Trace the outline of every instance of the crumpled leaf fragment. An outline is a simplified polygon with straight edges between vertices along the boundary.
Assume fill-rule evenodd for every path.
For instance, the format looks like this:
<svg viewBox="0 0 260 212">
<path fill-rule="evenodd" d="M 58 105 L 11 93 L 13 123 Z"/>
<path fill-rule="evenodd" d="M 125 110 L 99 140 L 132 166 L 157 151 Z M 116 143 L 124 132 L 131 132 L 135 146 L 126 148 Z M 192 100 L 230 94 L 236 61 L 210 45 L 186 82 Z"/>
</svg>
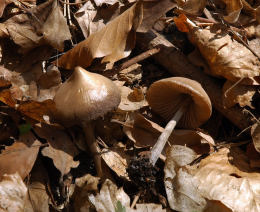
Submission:
<svg viewBox="0 0 260 212">
<path fill-rule="evenodd" d="M 21 135 L 19 139 L 16 141 L 10 146 L 6 146 L 5 150 L 2 151 L 0 155 L 0 179 L 1 181 L 1 177 L 5 174 L 13 174 L 17 172 L 21 177 L 23 180 L 30 173 L 33 166 L 37 157 L 39 149 L 41 145 L 40 141 L 39 141 L 34 137 L 32 133 L 26 133 L 28 134 Z"/>
<path fill-rule="evenodd" d="M 106 179 L 102 186 L 102 187 L 99 194 L 96 195 L 92 194 L 89 195 L 89 199 L 91 203 L 95 206 L 96 211 L 100 211 L 113 212 L 115 211 L 115 208 L 118 201 L 120 201 L 122 205 L 126 207 L 130 207 L 130 199 L 128 195 L 124 192 L 123 188 L 119 188 L 119 190 L 116 185 L 110 181 L 111 180 Z"/>
<path fill-rule="evenodd" d="M 230 23 L 234 23 L 237 22 L 238 19 L 240 15 L 240 13 L 243 7 L 242 1 L 240 0 L 220 0 L 226 4 L 226 11 L 227 15 L 225 16 L 224 17 L 225 20 Z"/>
<path fill-rule="evenodd" d="M 255 85 L 259 85 L 260 71 L 260 62 L 253 53 L 249 50 L 243 45 L 230 37 L 226 31 L 217 27 L 208 28 L 204 29 L 200 29 L 193 24 L 192 25 L 190 21 L 186 21 L 189 26 L 190 30 L 188 34 L 191 41 L 195 46 L 197 46 L 200 52 L 209 65 L 211 72 L 212 76 L 221 76 L 233 82 L 235 82 L 243 78 L 244 78 L 241 82 L 241 84 Z"/>
<path fill-rule="evenodd" d="M 176 0 L 177 3 L 180 8 L 189 13 L 194 15 L 198 15 L 202 14 L 203 11 L 207 3 L 207 1 L 205 0 Z"/>
<path fill-rule="evenodd" d="M 70 171 L 71 168 L 75 168 L 79 165 L 79 161 L 74 161 L 73 159 L 78 153 L 78 151 L 68 135 L 67 135 L 65 131 L 59 129 L 52 126 L 42 124 L 40 127 L 38 126 L 35 127 L 35 132 L 42 138 L 46 139 L 49 144 L 49 146 L 45 147 L 41 151 L 43 155 L 52 159 L 55 166 L 61 173 L 62 176 L 66 174 Z"/>
<path fill-rule="evenodd" d="M 65 54 L 60 57 L 56 63 L 60 67 L 67 69 L 72 69 L 77 66 L 85 68 L 92 64 L 93 59 L 98 58 L 104 57 L 100 63 L 107 63 L 108 61 L 107 68 L 112 68 L 114 63 L 115 62 L 123 58 L 128 56 L 131 52 L 135 45 L 135 32 L 142 20 L 143 13 L 142 10 L 142 3 L 138 2 L 119 16 L 111 21 L 106 26 L 96 33 L 91 35 L 85 40 L 81 42 L 72 49 Z"/>
<path fill-rule="evenodd" d="M 27 188 L 23 181 L 18 173 L 13 173 L 15 174 L 9 175 L 5 174 L 0 182 L 0 211 L 6 212 L 23 211 L 24 211 L 24 206 L 27 196 Z"/>
<path fill-rule="evenodd" d="M 193 176 L 186 171 L 184 167 L 193 161 L 197 158 L 197 154 L 191 149 L 187 147 L 178 145 L 173 145 L 168 149 L 166 158 L 164 171 L 165 175 L 164 180 L 167 197 L 170 207 L 174 210 L 186 212 L 191 211 L 203 211 L 206 206 L 206 201 L 198 192 L 196 186 L 197 186 L 193 179 Z"/>
<path fill-rule="evenodd" d="M 0 2 L 0 19 L 2 17 L 5 7 L 9 4 L 13 2 L 10 0 L 3 0 L 1 1 Z"/>
<path fill-rule="evenodd" d="M 112 150 L 114 149 L 108 149 L 104 148 L 101 152 L 101 155 L 103 159 L 110 168 L 120 177 L 121 177 L 125 178 L 129 180 L 128 173 L 126 170 L 127 168 L 127 157 L 122 150 L 123 149 L 118 149 Z"/>
<path fill-rule="evenodd" d="M 201 196 L 210 200 L 216 200 L 220 201 L 229 208 L 233 211 L 241 212 L 248 211 L 256 212 L 260 210 L 260 201 L 259 197 L 260 193 L 260 174 L 255 170 L 251 169 L 246 157 L 244 153 L 238 148 L 234 148 L 230 149 L 226 148 L 222 148 L 217 152 L 209 156 L 201 161 L 199 165 L 195 165 L 189 169 L 190 173 L 193 175 L 193 179 L 197 182 L 196 186 Z"/>
<path fill-rule="evenodd" d="M 254 95 L 257 91 L 257 89 L 255 86 L 239 85 L 241 84 L 234 85 L 234 83 L 229 81 L 226 81 L 222 89 L 223 96 L 222 97 L 223 101 L 223 105 L 228 108 L 232 107 L 237 104 L 239 104 L 241 108 L 242 107 L 248 106 L 252 108 L 253 109 L 254 108 L 251 103 L 252 99 Z"/>
<path fill-rule="evenodd" d="M 258 122 L 254 124 L 251 128 L 251 134 L 254 146 L 256 150 L 260 153 L 260 125 Z"/>
<path fill-rule="evenodd" d="M 138 110 L 143 107 L 147 106 L 148 104 L 144 97 L 144 95 L 141 89 L 135 88 L 133 90 L 130 88 L 125 86 L 121 86 L 123 87 L 120 87 L 121 93 L 121 101 L 118 107 L 118 109 L 122 110 L 123 111 L 133 111 Z"/>
<path fill-rule="evenodd" d="M 98 6 L 99 7 L 103 5 L 104 4 L 112 5 L 118 2 L 121 2 L 118 0 L 94 0 L 94 1 L 97 7 Z"/>
<path fill-rule="evenodd" d="M 60 10 L 58 4 L 56 0 L 50 0 L 34 8 L 30 9 L 32 13 L 26 14 L 21 14 L 14 16 L 3 23 L 5 27 L 0 30 L 4 31 L 7 30 L 10 37 L 17 45 L 21 46 L 23 52 L 27 52 L 32 49 L 38 46 L 43 45 L 50 45 L 58 50 L 63 51 L 63 42 L 70 39 L 71 37 L 68 27 L 66 23 L 66 20 Z"/>
</svg>

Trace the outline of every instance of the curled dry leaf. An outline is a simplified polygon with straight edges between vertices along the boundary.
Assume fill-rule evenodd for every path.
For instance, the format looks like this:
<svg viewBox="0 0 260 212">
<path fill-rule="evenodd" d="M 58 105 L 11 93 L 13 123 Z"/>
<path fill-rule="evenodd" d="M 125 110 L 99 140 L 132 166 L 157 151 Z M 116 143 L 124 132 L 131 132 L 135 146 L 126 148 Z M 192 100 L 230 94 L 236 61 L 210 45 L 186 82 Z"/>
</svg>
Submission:
<svg viewBox="0 0 260 212">
<path fill-rule="evenodd" d="M 0 183 L 0 211 L 5 212 L 24 211 L 24 206 L 27 196 L 27 190 L 26 186 L 18 173 L 16 173 L 12 175 L 4 175 Z"/>
<path fill-rule="evenodd" d="M 260 125 L 258 122 L 254 124 L 251 128 L 251 134 L 254 146 L 257 152 L 258 151 L 260 154 Z"/>
<path fill-rule="evenodd" d="M 173 145 L 168 149 L 166 158 L 164 171 L 165 175 L 164 180 L 167 197 L 170 207 L 174 210 L 186 212 L 191 211 L 202 211 L 206 206 L 206 201 L 198 192 L 196 187 L 196 183 L 194 183 L 193 176 L 185 170 L 184 166 L 189 164 L 197 158 L 197 154 L 191 149 L 187 147 L 178 145 Z"/>
<path fill-rule="evenodd" d="M 72 199 L 74 200 L 74 204 L 73 204 L 75 212 L 88 211 L 91 206 L 91 203 L 89 202 L 88 195 L 91 193 L 97 193 L 98 191 L 98 186 L 100 179 L 100 178 L 92 176 L 89 174 L 88 174 L 76 179 L 75 183 L 76 185 L 75 190 L 73 194 Z"/>
<path fill-rule="evenodd" d="M 59 66 L 68 69 L 72 69 L 77 66 L 81 66 L 85 68 L 92 64 L 93 59 L 98 58 L 104 57 L 101 62 L 104 63 L 109 62 L 108 66 L 112 69 L 113 63 L 123 58 L 128 56 L 131 52 L 135 45 L 135 32 L 142 20 L 142 3 L 138 2 L 119 16 L 106 25 L 105 27 L 96 33 L 93 34 L 62 56 L 55 62 Z"/>
<path fill-rule="evenodd" d="M 19 140 L 15 141 L 11 146 L 6 146 L 5 150 L 2 151 L 0 155 L 0 179 L 5 174 L 13 174 L 17 172 L 21 177 L 23 180 L 30 173 L 33 166 L 37 157 L 39 149 L 41 145 L 40 141 L 39 141 L 35 138 L 31 132 L 30 132 L 20 136 Z"/>
<path fill-rule="evenodd" d="M 116 3 L 119 3 L 121 1 L 117 0 L 94 0 L 94 1 L 97 7 L 98 6 L 99 7 L 103 5 L 104 4 L 112 5 Z"/>
<path fill-rule="evenodd" d="M 115 149 L 115 151 L 112 149 L 105 149 L 105 148 L 101 151 L 101 155 L 103 159 L 110 168 L 120 177 L 127 178 L 125 179 L 129 180 L 128 174 L 126 170 L 127 168 L 127 157 L 124 153 L 122 149 Z"/>
<path fill-rule="evenodd" d="M 220 0 L 226 4 L 226 11 L 227 15 L 225 16 L 224 17 L 225 20 L 230 23 L 234 23 L 237 22 L 238 19 L 240 15 L 240 13 L 243 7 L 242 1 L 240 0 Z"/>
<path fill-rule="evenodd" d="M 147 106 L 148 104 L 144 97 L 144 95 L 141 89 L 135 88 L 133 90 L 130 88 L 125 86 L 121 86 L 123 87 L 120 87 L 121 93 L 121 101 L 118 107 L 118 109 L 122 110 L 123 111 L 133 111 L 138 110 L 143 107 Z"/>
<path fill-rule="evenodd" d="M 235 106 L 233 105 L 239 104 L 241 108 L 242 107 L 248 106 L 252 108 L 253 108 L 251 102 L 254 95 L 257 91 L 257 87 L 253 86 L 242 85 L 238 84 L 236 86 L 234 82 L 226 81 L 222 89 L 223 96 L 222 97 L 223 101 L 223 105 L 228 108 Z"/>
<path fill-rule="evenodd" d="M 233 82 L 235 82 L 243 78 L 244 78 L 240 84 L 258 85 L 260 76 L 260 61 L 253 54 L 249 49 L 229 36 L 226 30 L 220 29 L 216 26 L 209 29 L 201 29 L 197 27 L 190 21 L 186 19 L 186 24 L 188 24 L 190 29 L 188 34 L 191 41 L 194 45 L 198 47 L 202 55 L 207 62 L 210 67 L 211 73 L 214 76 L 221 76 Z"/>
<path fill-rule="evenodd" d="M 21 14 L 14 16 L 6 21 L 1 26 L 0 31 L 6 32 L 7 30 L 11 39 L 18 45 L 22 47 L 22 52 L 26 52 L 38 46 L 43 45 L 49 45 L 61 51 L 63 51 L 64 44 L 62 43 L 66 40 L 69 40 L 71 37 L 66 21 L 61 12 L 58 4 L 56 0 L 50 0 L 36 7 L 31 9 L 29 14 Z"/>
<path fill-rule="evenodd" d="M 102 29 L 105 25 L 107 23 L 118 15 L 119 11 L 119 4 L 117 4 L 109 5 L 103 8 L 103 7 L 97 9 L 93 2 L 89 1 L 84 4 L 84 6 L 79 9 L 74 15 L 83 33 L 85 38 L 89 37 L 92 34 L 97 32 Z"/>
<path fill-rule="evenodd" d="M 187 12 L 194 15 L 198 15 L 202 14 L 203 11 L 207 3 L 207 1 L 205 0 L 178 0 L 176 1 L 178 5 L 178 6 L 186 12 Z"/>
<path fill-rule="evenodd" d="M 141 147 L 153 146 L 156 142 L 158 138 L 163 131 L 163 128 L 157 124 L 147 119 L 140 114 L 136 113 L 133 117 L 133 122 L 132 127 L 128 124 L 124 126 L 124 131 L 129 138 L 130 139 L 135 142 L 135 145 Z M 172 134 L 169 138 L 169 144 L 185 145 L 189 147 L 194 149 L 198 154 L 208 153 L 213 145 L 215 145 L 214 141 L 211 136 L 208 135 L 199 131 L 193 130 L 174 130 Z"/>
<path fill-rule="evenodd" d="M 123 207 L 129 207 L 130 205 L 130 199 L 128 195 L 124 192 L 123 188 L 118 189 L 116 185 L 109 180 L 107 178 L 103 184 L 99 194 L 98 194 L 95 196 L 94 194 L 90 194 L 89 197 L 90 202 L 95 206 L 96 211 L 103 211 L 110 212 L 114 212 L 118 201 L 120 201 Z"/>
<path fill-rule="evenodd" d="M 229 148 L 224 148 L 209 156 L 201 161 L 199 165 L 195 165 L 188 170 L 192 173 L 194 181 L 197 182 L 196 186 L 201 196 L 210 200 L 216 200 L 220 201 L 229 208 L 233 211 L 241 212 L 244 211 L 256 212 L 260 210 L 260 201 L 259 197 L 260 193 L 260 174 L 251 169 L 244 154 L 240 149 L 236 148 L 228 149 Z"/>
<path fill-rule="evenodd" d="M 35 127 L 35 132 L 42 138 L 46 139 L 49 144 L 49 146 L 42 149 L 42 153 L 43 155 L 52 159 L 55 166 L 61 173 L 61 177 L 69 172 L 71 168 L 76 168 L 79 164 L 79 162 L 73 160 L 73 159 L 78 153 L 78 151 L 75 146 L 72 142 L 70 138 L 66 133 L 66 132 L 57 128 L 42 124 L 40 127 L 38 126 Z"/>
<path fill-rule="evenodd" d="M 1 1 L 0 2 L 0 19 L 2 17 L 5 7 L 9 4 L 13 2 L 10 0 L 3 0 Z"/>
</svg>

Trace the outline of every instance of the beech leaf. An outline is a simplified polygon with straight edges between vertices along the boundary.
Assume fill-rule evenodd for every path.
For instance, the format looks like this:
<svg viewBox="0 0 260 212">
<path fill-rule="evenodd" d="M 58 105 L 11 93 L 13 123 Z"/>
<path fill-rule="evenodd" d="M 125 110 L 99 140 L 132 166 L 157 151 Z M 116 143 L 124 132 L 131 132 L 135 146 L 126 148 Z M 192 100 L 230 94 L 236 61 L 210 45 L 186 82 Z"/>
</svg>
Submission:
<svg viewBox="0 0 260 212">
<path fill-rule="evenodd" d="M 104 57 L 101 62 L 102 63 L 110 62 L 108 65 L 110 69 L 115 62 L 130 55 L 131 51 L 135 45 L 135 33 L 142 20 L 143 13 L 142 8 L 142 3 L 138 2 L 131 7 L 119 16 L 106 25 L 105 27 L 96 33 L 94 33 L 85 40 L 81 42 L 72 49 L 62 56 L 56 62 L 57 66 L 62 67 L 66 69 L 72 69 L 77 66 L 81 66 L 85 68 L 91 65 L 93 59 L 98 58 Z"/>
</svg>

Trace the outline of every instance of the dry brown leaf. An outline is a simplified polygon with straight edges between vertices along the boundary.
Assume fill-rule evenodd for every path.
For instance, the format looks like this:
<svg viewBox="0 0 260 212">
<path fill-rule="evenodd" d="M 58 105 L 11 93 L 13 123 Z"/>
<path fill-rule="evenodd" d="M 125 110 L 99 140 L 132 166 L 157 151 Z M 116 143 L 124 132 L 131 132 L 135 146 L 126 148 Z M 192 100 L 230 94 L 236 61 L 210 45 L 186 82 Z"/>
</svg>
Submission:
<svg viewBox="0 0 260 212">
<path fill-rule="evenodd" d="M 2 17 L 5 7 L 9 4 L 13 2 L 10 0 L 3 0 L 1 1 L 0 2 L 0 19 Z"/>
<path fill-rule="evenodd" d="M 112 5 L 121 1 L 117 0 L 94 0 L 94 1 L 97 7 L 98 6 L 99 7 L 103 5 L 104 4 Z"/>
<path fill-rule="evenodd" d="M 104 63 L 109 62 L 108 67 L 112 69 L 113 63 L 123 58 L 128 56 L 131 52 L 135 45 L 135 32 L 142 20 L 142 3 L 138 2 L 119 16 L 106 25 L 105 27 L 96 33 L 93 34 L 62 56 L 55 62 L 59 66 L 68 69 L 72 69 L 77 66 L 81 66 L 85 68 L 92 64 L 93 59 L 98 58 L 104 57 L 101 62 Z"/>
<path fill-rule="evenodd" d="M 4 175 L 0 183 L 0 211 L 3 212 L 11 212 L 18 211 L 16 212 L 24 211 L 24 206 L 27 196 L 27 190 L 26 186 L 21 178 L 19 174 L 16 173 L 12 175 Z"/>
<path fill-rule="evenodd" d="M 242 212 L 256 212 L 260 210 L 260 201 L 259 197 L 260 193 L 260 174 L 251 169 L 247 162 L 247 158 L 241 150 L 237 148 L 227 149 L 229 148 L 224 148 L 209 156 L 201 161 L 199 165 L 195 165 L 190 169 L 190 173 L 192 173 L 194 181 L 197 182 L 196 186 L 201 196 L 210 200 L 216 200 L 220 201 L 229 208 L 233 211 Z"/>
<path fill-rule="evenodd" d="M 90 202 L 95 206 L 96 211 L 103 211 L 110 212 L 114 212 L 118 201 L 120 201 L 123 206 L 125 207 L 129 207 L 130 205 L 130 199 L 128 195 L 124 192 L 123 188 L 118 189 L 116 185 L 109 180 L 107 178 L 103 184 L 99 194 L 98 194 L 95 196 L 94 194 L 90 194 L 89 197 Z"/>
<path fill-rule="evenodd" d="M 101 151 L 101 155 L 103 159 L 110 168 L 120 177 L 127 178 L 125 179 L 129 180 L 128 174 L 126 170 L 127 168 L 127 157 L 124 153 L 122 149 L 118 149 L 112 150 L 114 149 L 108 149 L 105 148 Z"/>
<path fill-rule="evenodd" d="M 75 183 L 76 185 L 74 193 L 72 198 L 74 201 L 74 205 L 73 203 L 74 209 L 74 211 L 77 212 L 88 211 L 91 206 L 91 204 L 88 199 L 88 195 L 91 193 L 96 192 L 94 193 L 98 192 L 98 186 L 100 179 L 100 178 L 92 176 L 89 174 L 88 174 L 76 179 Z"/>
<path fill-rule="evenodd" d="M 58 50 L 63 51 L 63 42 L 70 39 L 71 37 L 66 21 L 61 12 L 59 8 L 58 4 L 56 0 L 50 0 L 34 8 L 32 8 L 29 14 L 21 14 L 14 16 L 3 23 L 5 27 L 1 26 L 2 32 L 7 30 L 9 35 L 14 42 L 22 48 L 22 52 L 26 52 L 38 46 L 43 45 L 50 45 Z"/>
<path fill-rule="evenodd" d="M 66 174 L 70 171 L 71 168 L 76 168 L 79 164 L 78 160 L 77 162 L 72 159 L 78 154 L 78 151 L 75 146 L 72 142 L 70 138 L 66 133 L 66 132 L 55 127 L 42 124 L 40 127 L 38 126 L 35 127 L 35 132 L 42 138 L 46 139 L 49 144 L 49 146 L 48 147 L 44 147 L 41 151 L 43 155 L 52 159 L 55 166 L 61 173 L 62 176 Z"/>
<path fill-rule="evenodd" d="M 174 210 L 186 212 L 191 211 L 203 211 L 206 206 L 206 200 L 198 193 L 197 189 L 196 184 L 193 179 L 193 176 L 186 171 L 183 167 L 189 164 L 197 158 L 197 154 L 191 149 L 187 147 L 178 145 L 173 145 L 168 149 L 167 153 L 167 157 L 165 162 L 164 173 L 165 173 L 164 180 L 167 197 L 170 207 Z"/>
<path fill-rule="evenodd" d="M 123 87 L 120 87 L 121 93 L 121 101 L 118 107 L 118 109 L 122 110 L 123 111 L 133 111 L 138 110 L 143 107 L 147 106 L 148 104 L 144 97 L 144 95 L 141 89 L 134 88 L 134 90 L 133 90 L 130 88 L 125 86 L 121 86 Z"/>
<path fill-rule="evenodd" d="M 156 142 L 159 136 L 163 132 L 163 128 L 157 124 L 145 118 L 141 114 L 136 113 L 133 117 L 133 123 L 131 128 L 128 123 L 124 127 L 124 131 L 129 138 L 134 141 L 136 146 L 141 147 L 153 146 Z M 199 131 L 193 130 L 174 130 L 172 134 L 169 139 L 169 144 L 184 145 L 194 149 L 198 154 L 208 153 L 211 147 L 215 144 L 213 139 L 209 136 Z"/>
<path fill-rule="evenodd" d="M 251 128 L 251 134 L 254 146 L 256 150 L 260 153 L 260 125 L 258 122 L 254 124 Z"/>
<path fill-rule="evenodd" d="M 251 103 L 252 99 L 254 95 L 257 91 L 257 89 L 255 86 L 239 85 L 241 84 L 235 85 L 233 84 L 235 83 L 228 81 L 226 81 L 222 89 L 223 96 L 222 94 L 223 105 L 228 108 L 232 107 L 237 104 L 239 104 L 241 108 L 242 107 L 249 106 L 249 107 L 254 108 Z"/>
<path fill-rule="evenodd" d="M 17 172 L 21 177 L 23 179 L 30 173 L 33 166 L 37 157 L 39 149 L 41 145 L 40 141 L 39 141 L 35 138 L 31 132 L 25 134 L 20 136 L 18 140 L 14 142 L 14 144 L 10 146 L 6 146 L 5 150 L 2 151 L 0 155 L 0 179 L 5 174 L 13 174 Z"/>
<path fill-rule="evenodd" d="M 203 11 L 207 3 L 207 1 L 205 0 L 178 0 L 176 1 L 179 7 L 185 11 L 189 13 L 194 15 L 198 15 L 202 14 Z"/>
<path fill-rule="evenodd" d="M 26 201 L 25 210 L 26 212 L 30 212 L 30 208 L 32 208 L 31 212 L 35 211 L 40 212 L 49 212 L 49 203 L 50 199 L 47 192 L 46 187 L 46 182 L 48 182 L 48 172 L 40 161 L 41 160 L 37 160 L 33 169 L 31 173 L 30 179 L 30 183 L 28 186 L 28 190 L 29 198 L 27 203 Z"/>
<path fill-rule="evenodd" d="M 244 78 L 240 84 L 258 85 L 260 76 L 260 62 L 253 53 L 249 50 L 243 45 L 230 37 L 227 32 L 216 27 L 209 29 L 200 29 L 190 22 L 188 22 L 190 29 L 189 35 L 189 39 L 198 47 L 202 55 L 209 65 L 213 76 L 221 76 L 233 82 L 235 82 L 243 78 Z"/>
<path fill-rule="evenodd" d="M 230 23 L 234 23 L 237 22 L 238 19 L 240 15 L 240 13 L 243 7 L 242 1 L 240 0 L 220 0 L 226 4 L 226 11 L 227 15 L 225 16 L 224 17 L 225 20 Z"/>
</svg>

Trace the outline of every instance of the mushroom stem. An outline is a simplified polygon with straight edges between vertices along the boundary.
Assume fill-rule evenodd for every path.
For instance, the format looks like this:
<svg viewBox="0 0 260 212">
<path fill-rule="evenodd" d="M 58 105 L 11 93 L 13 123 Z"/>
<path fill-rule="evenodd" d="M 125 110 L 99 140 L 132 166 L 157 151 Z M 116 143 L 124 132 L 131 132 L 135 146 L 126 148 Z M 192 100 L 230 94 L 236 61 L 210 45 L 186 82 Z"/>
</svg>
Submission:
<svg viewBox="0 0 260 212">
<path fill-rule="evenodd" d="M 178 110 L 167 124 L 162 133 L 159 137 L 157 141 L 153 147 L 151 151 L 150 159 L 150 163 L 154 166 L 156 163 L 167 141 L 175 127 L 178 122 L 181 118 L 184 113 L 185 113 L 186 109 L 189 104 L 190 100 L 184 100 L 184 104 L 182 104 Z"/>
<path fill-rule="evenodd" d="M 100 155 L 98 151 L 96 140 L 93 127 L 93 123 L 91 122 L 83 122 L 82 125 L 84 133 L 85 133 L 86 141 L 90 150 L 92 155 L 93 155 L 94 159 L 95 166 L 98 176 L 101 177 L 103 176 L 103 174 L 101 166 L 101 159 Z"/>
</svg>

